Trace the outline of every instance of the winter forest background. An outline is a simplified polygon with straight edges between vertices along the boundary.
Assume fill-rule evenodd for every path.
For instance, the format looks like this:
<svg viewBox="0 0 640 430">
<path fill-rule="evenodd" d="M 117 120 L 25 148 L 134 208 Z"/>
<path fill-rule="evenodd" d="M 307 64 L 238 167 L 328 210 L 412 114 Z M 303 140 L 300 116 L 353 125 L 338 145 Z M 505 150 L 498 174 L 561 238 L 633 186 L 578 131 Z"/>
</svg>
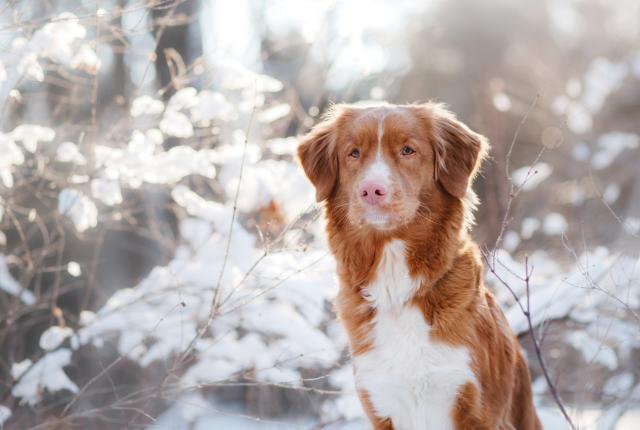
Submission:
<svg viewBox="0 0 640 430">
<path fill-rule="evenodd" d="M 443 0 L 5 0 L 0 3 L 0 429 L 364 429 L 349 367 L 345 336 L 333 317 L 332 301 L 336 291 L 334 264 L 324 242 L 322 217 L 312 189 L 294 160 L 296 137 L 306 132 L 334 101 L 386 100 L 399 103 L 436 99 L 445 102 L 466 122 L 492 140 L 492 156 L 475 186 L 481 198 L 474 235 L 485 251 L 487 279 L 521 340 L 532 369 L 536 399 L 546 429 L 630 430 L 640 428 L 640 2 L 634 0 L 447 1 Z"/>
</svg>

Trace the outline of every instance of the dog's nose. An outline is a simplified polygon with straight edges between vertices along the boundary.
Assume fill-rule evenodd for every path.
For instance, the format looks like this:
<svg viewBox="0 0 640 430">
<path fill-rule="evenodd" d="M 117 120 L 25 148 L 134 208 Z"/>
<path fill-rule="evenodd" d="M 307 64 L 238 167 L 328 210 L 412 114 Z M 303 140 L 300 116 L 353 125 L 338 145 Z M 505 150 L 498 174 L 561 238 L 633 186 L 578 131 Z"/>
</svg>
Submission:
<svg viewBox="0 0 640 430">
<path fill-rule="evenodd" d="M 372 181 L 364 181 L 360 186 L 359 193 L 361 198 L 368 204 L 373 205 L 377 205 L 383 202 L 387 193 L 386 187 L 382 184 L 378 182 Z"/>
</svg>

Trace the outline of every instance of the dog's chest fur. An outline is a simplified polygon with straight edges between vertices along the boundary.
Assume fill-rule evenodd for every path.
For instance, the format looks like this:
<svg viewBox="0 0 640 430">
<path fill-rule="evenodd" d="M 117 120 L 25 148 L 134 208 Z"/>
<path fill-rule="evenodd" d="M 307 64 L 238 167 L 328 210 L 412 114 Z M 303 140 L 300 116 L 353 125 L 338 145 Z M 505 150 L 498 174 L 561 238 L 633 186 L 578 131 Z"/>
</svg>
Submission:
<svg viewBox="0 0 640 430">
<path fill-rule="evenodd" d="M 464 384 L 476 381 L 471 369 L 468 349 L 461 347 L 455 347 L 431 339 L 429 326 L 418 308 L 407 304 L 421 283 L 410 276 L 406 261 L 405 248 L 403 241 L 396 240 L 387 244 L 372 283 L 365 289 L 367 302 L 377 310 L 371 333 L 372 348 L 365 353 L 354 357 L 355 375 L 358 387 L 366 390 L 377 416 L 390 418 L 396 430 L 442 430 L 453 429 L 451 413 L 456 401 L 458 391 Z"/>
</svg>

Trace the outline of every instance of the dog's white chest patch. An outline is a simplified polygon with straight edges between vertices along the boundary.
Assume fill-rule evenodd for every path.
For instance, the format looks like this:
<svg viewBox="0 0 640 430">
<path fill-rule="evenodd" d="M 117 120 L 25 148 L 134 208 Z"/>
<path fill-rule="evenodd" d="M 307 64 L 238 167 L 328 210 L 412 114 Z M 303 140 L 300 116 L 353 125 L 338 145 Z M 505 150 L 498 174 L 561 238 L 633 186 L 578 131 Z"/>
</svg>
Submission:
<svg viewBox="0 0 640 430">
<path fill-rule="evenodd" d="M 466 383 L 476 381 L 470 366 L 469 352 L 466 348 L 450 346 L 430 339 L 430 327 L 426 322 L 420 310 L 407 304 L 419 286 L 419 281 L 410 277 L 406 262 L 404 242 L 394 241 L 387 245 L 377 269 L 375 280 L 367 288 L 367 300 L 377 309 L 372 332 L 373 349 L 364 354 L 354 357 L 356 384 L 367 392 L 377 416 L 390 418 L 396 430 L 444 430 L 453 429 L 451 413 L 456 401 L 458 390 Z"/>
</svg>

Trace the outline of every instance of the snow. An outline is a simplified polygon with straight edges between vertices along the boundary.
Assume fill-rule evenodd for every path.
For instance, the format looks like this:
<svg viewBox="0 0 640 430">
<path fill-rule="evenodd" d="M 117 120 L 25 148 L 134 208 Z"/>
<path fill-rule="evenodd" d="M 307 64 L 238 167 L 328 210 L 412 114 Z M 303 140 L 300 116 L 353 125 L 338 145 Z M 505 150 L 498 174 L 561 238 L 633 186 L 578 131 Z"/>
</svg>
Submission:
<svg viewBox="0 0 640 430">
<path fill-rule="evenodd" d="M 198 98 L 198 92 L 195 88 L 191 87 L 185 87 L 176 92 L 171 98 L 168 103 L 167 107 L 167 111 L 174 111 L 176 112 L 182 109 L 188 109 L 193 107 L 197 105 L 199 101 Z"/>
<path fill-rule="evenodd" d="M 631 334 L 632 328 L 622 321 L 608 320 L 601 315 L 602 310 L 594 315 L 591 310 L 607 305 L 615 304 L 604 291 L 629 297 L 624 291 L 624 285 L 616 276 L 631 272 L 636 263 L 633 259 L 623 260 L 619 255 L 610 253 L 604 248 L 596 248 L 593 252 L 579 255 L 574 266 L 564 269 L 556 263 L 542 250 L 529 255 L 529 269 L 533 271 L 529 284 L 530 288 L 531 319 L 534 326 L 538 326 L 547 320 L 564 318 L 570 315 L 573 320 L 593 324 L 588 327 L 590 337 L 601 340 L 603 328 L 607 328 L 607 341 L 599 348 L 602 364 L 609 367 L 617 359 L 608 346 L 611 341 L 618 346 L 618 354 L 624 354 L 635 345 L 629 343 L 629 339 L 640 341 L 635 335 Z M 524 265 L 512 259 L 506 251 L 498 250 L 496 254 L 496 272 L 514 291 L 523 301 L 525 292 Z M 503 285 L 491 274 L 487 274 L 487 283 L 494 285 L 499 302 L 506 304 L 505 313 L 514 332 L 518 334 L 526 332 L 528 328 L 527 318 Z M 595 341 L 587 343 L 588 339 L 579 333 L 572 341 L 573 345 L 584 344 L 584 353 L 592 360 L 596 354 Z M 631 286 L 635 278 L 627 278 Z M 600 289 L 593 289 L 593 285 L 598 285 Z"/>
<path fill-rule="evenodd" d="M 588 160 L 591 154 L 591 151 L 588 145 L 584 142 L 578 142 L 572 146 L 572 155 L 575 159 L 579 161 L 583 161 Z"/>
<path fill-rule="evenodd" d="M 635 379 L 633 374 L 629 372 L 624 372 L 613 376 L 607 381 L 604 387 L 604 392 L 609 395 L 614 396 L 619 395 L 622 393 L 628 393 L 630 389 L 634 387 L 634 381 Z"/>
<path fill-rule="evenodd" d="M 629 71 L 626 63 L 614 63 L 603 57 L 599 57 L 594 59 L 584 76 L 584 89 L 581 101 L 591 112 L 596 113 L 601 109 L 610 93 L 619 88 Z"/>
<path fill-rule="evenodd" d="M 87 36 L 86 30 L 80 23 L 78 17 L 71 13 L 66 12 L 60 14 L 37 30 L 29 40 L 21 38 L 14 39 L 12 46 L 12 51 L 20 54 L 21 58 L 18 65 L 18 73 L 40 82 L 44 81 L 44 71 L 39 61 L 41 58 L 92 74 L 96 73 L 100 66 L 100 60 L 94 49 L 87 43 L 80 42 Z"/>
<path fill-rule="evenodd" d="M 31 360 L 30 359 L 26 359 L 20 362 L 14 362 L 12 365 L 11 370 L 11 374 L 14 380 L 16 380 L 20 378 L 25 372 L 31 368 L 33 364 Z"/>
<path fill-rule="evenodd" d="M 143 95 L 138 97 L 133 100 L 131 104 L 130 113 L 132 117 L 137 117 L 143 115 L 157 115 L 163 112 L 164 108 L 164 105 L 162 101 L 153 98 L 147 95 Z"/>
<path fill-rule="evenodd" d="M 618 184 L 613 183 L 609 184 L 608 184 L 604 191 L 602 195 L 604 201 L 608 204 L 613 204 L 618 198 L 620 194 L 620 188 Z"/>
<path fill-rule="evenodd" d="M 523 220 L 521 224 L 521 237 L 526 240 L 531 238 L 535 232 L 539 229 L 541 224 L 539 220 L 535 218 L 529 217 Z"/>
<path fill-rule="evenodd" d="M 512 105 L 510 97 L 502 92 L 494 94 L 492 99 L 493 105 L 495 109 L 501 112 L 506 112 L 510 110 Z"/>
<path fill-rule="evenodd" d="M 624 220 L 623 225 L 623 227 L 625 231 L 632 235 L 637 235 L 640 231 L 640 218 L 636 217 L 628 217 Z"/>
<path fill-rule="evenodd" d="M 274 430 L 307 428 L 312 424 L 290 417 L 267 419 L 255 417 L 246 414 L 242 407 L 236 404 L 226 403 L 204 398 L 203 396 L 191 394 L 178 399 L 172 407 L 159 417 L 148 429 L 157 430 L 185 428 L 196 430 L 225 429 L 244 430 Z"/>
<path fill-rule="evenodd" d="M 512 172 L 511 176 L 514 184 L 517 187 L 521 187 L 524 192 L 535 188 L 543 181 L 550 176 L 553 170 L 549 164 L 541 162 L 531 166 L 525 166 Z"/>
<path fill-rule="evenodd" d="M 2 254 L 0 254 L 0 289 L 11 295 L 19 297 L 24 304 L 29 305 L 33 305 L 37 298 L 27 289 L 23 289 L 17 281 L 11 275 L 7 266 L 6 257 Z"/>
<path fill-rule="evenodd" d="M 75 69 L 80 70 L 92 75 L 95 75 L 100 67 L 101 62 L 98 56 L 92 47 L 86 43 L 82 43 L 70 61 L 70 66 Z"/>
<path fill-rule="evenodd" d="M 204 199 L 182 184 L 172 190 L 174 201 L 186 210 L 188 217 L 181 221 L 180 230 L 184 243 L 176 250 L 175 258 L 165 266 L 153 269 L 149 276 L 136 286 L 118 290 L 97 313 L 81 320 L 83 326 L 71 340 L 74 347 L 88 343 L 99 346 L 116 335 L 119 353 L 146 366 L 184 350 L 193 338 L 197 359 L 185 372 L 180 382 L 186 386 L 230 380 L 248 369 L 254 369 L 256 378 L 266 382 L 289 383 L 300 381 L 299 368 L 329 368 L 338 360 L 345 345 L 343 337 L 339 343 L 317 328 L 326 323 L 328 305 L 335 295 L 334 264 L 326 252 L 290 250 L 270 253 L 262 257 L 263 251 L 256 247 L 256 239 L 234 220 L 227 264 L 220 285 L 220 310 L 214 324 L 207 329 L 208 336 L 197 338 L 197 332 L 206 321 L 226 250 L 232 211 L 228 206 Z M 246 272 L 262 258 L 248 277 Z"/>
<path fill-rule="evenodd" d="M 101 178 L 93 179 L 91 183 L 92 196 L 101 201 L 106 205 L 109 206 L 122 203 L 123 199 L 118 181 Z"/>
<path fill-rule="evenodd" d="M 266 142 L 266 145 L 273 154 L 278 155 L 294 155 L 299 142 L 299 139 L 295 137 L 288 137 L 286 138 L 280 138 L 272 139 Z"/>
<path fill-rule="evenodd" d="M 250 70 L 240 63 L 233 60 L 222 60 L 213 65 L 219 71 L 222 78 L 220 82 L 220 86 L 228 90 L 235 90 L 248 88 L 252 91 L 263 92 L 278 92 L 282 90 L 284 86 L 280 81 L 272 77 L 265 75 L 256 73 Z"/>
<path fill-rule="evenodd" d="M 97 219 L 98 211 L 93 201 L 77 190 L 69 188 L 64 188 L 60 193 L 58 199 L 58 211 L 62 214 L 69 217 L 72 221 L 75 227 L 78 232 L 83 232 L 97 225 Z"/>
<path fill-rule="evenodd" d="M 10 418 L 12 414 L 11 410 L 7 407 L 3 405 L 0 405 L 0 428 L 2 428 L 3 424 Z"/>
<path fill-rule="evenodd" d="M 40 337 L 39 346 L 43 349 L 47 351 L 51 351 L 59 347 L 65 339 L 69 337 L 73 334 L 73 330 L 67 327 L 52 326 L 45 330 Z"/>
<path fill-rule="evenodd" d="M 174 184 L 186 176 L 197 174 L 209 178 L 214 178 L 217 173 L 212 161 L 213 157 L 213 150 L 195 150 L 187 146 L 176 146 L 164 152 L 161 145 L 162 139 L 159 130 L 151 129 L 145 133 L 134 132 L 128 146 L 124 149 L 101 145 L 96 145 L 95 150 L 96 168 L 102 170 L 105 178 L 119 181 L 121 186 L 126 186 L 132 188 L 139 188 L 143 183 L 160 184 Z M 117 201 L 117 195 L 113 187 L 111 192 L 103 196 L 109 195 L 109 201 Z"/>
<path fill-rule="evenodd" d="M 193 126 L 189 118 L 183 113 L 173 110 L 167 109 L 159 125 L 161 131 L 170 136 L 181 138 L 188 138 L 193 136 L 194 132 Z"/>
<path fill-rule="evenodd" d="M 639 138 L 636 134 L 617 132 L 612 132 L 600 136 L 597 143 L 598 149 L 592 158 L 592 166 L 596 169 L 603 169 L 611 165 L 616 158 L 626 149 L 633 149 L 638 148 Z"/>
<path fill-rule="evenodd" d="M 595 339 L 585 332 L 579 331 L 575 331 L 568 334 L 566 338 L 569 343 L 581 353 L 585 362 L 593 362 L 601 364 L 612 370 L 616 369 L 618 366 L 618 361 L 615 352 L 605 343 L 603 339 Z"/>
<path fill-rule="evenodd" d="M 503 246 L 507 251 L 512 252 L 517 248 L 520 243 L 520 237 L 517 232 L 513 231 L 514 230 L 510 230 L 505 233 L 503 239 Z"/>
<path fill-rule="evenodd" d="M 573 132 L 577 134 L 582 134 L 591 130 L 593 123 L 593 116 L 585 106 L 575 101 L 570 101 L 567 108 L 567 127 Z"/>
<path fill-rule="evenodd" d="M 71 350 L 63 348 L 46 354 L 39 360 L 22 373 L 13 373 L 14 378 L 19 378 L 12 390 L 12 395 L 31 405 L 35 404 L 40 400 L 43 388 L 52 393 L 61 390 L 67 390 L 77 394 L 79 388 L 69 378 L 64 371 L 63 367 L 70 364 L 71 360 Z"/>
<path fill-rule="evenodd" d="M 44 71 L 42 67 L 38 61 L 38 57 L 36 53 L 29 53 L 24 55 L 21 59 L 17 69 L 20 74 L 24 76 L 28 77 L 38 82 L 42 82 L 44 79 Z"/>
<path fill-rule="evenodd" d="M 290 105 L 287 103 L 281 103 L 264 110 L 257 116 L 257 120 L 262 123 L 270 123 L 285 117 L 290 113 L 291 109 Z"/>
<path fill-rule="evenodd" d="M 543 224 L 543 229 L 544 233 L 551 236 L 555 235 L 559 235 L 563 234 L 566 229 L 568 225 L 566 220 L 564 216 L 558 213 L 549 213 L 545 218 Z"/>
<path fill-rule="evenodd" d="M 0 178 L 5 187 L 9 188 L 13 187 L 14 182 L 12 172 L 12 167 L 22 165 L 24 162 L 24 156 L 20 148 L 15 143 L 10 135 L 0 133 Z"/>
<path fill-rule="evenodd" d="M 60 144 L 57 149 L 56 153 L 56 157 L 58 161 L 68 163 L 72 163 L 76 165 L 82 166 L 86 165 L 86 159 L 81 153 L 75 143 L 67 141 Z"/>
<path fill-rule="evenodd" d="M 197 96 L 196 102 L 190 109 L 191 119 L 195 122 L 203 122 L 205 123 L 214 120 L 221 120 L 223 121 L 232 119 L 234 112 L 233 106 L 226 100 L 225 96 L 221 93 L 207 90 L 202 90 Z"/>
<path fill-rule="evenodd" d="M 625 62 L 615 63 L 603 57 L 599 57 L 593 60 L 583 77 L 582 82 L 575 78 L 570 79 L 567 85 L 567 95 L 560 95 L 553 100 L 552 108 L 555 113 L 561 115 L 566 115 L 568 129 L 577 134 L 588 133 L 593 128 L 594 117 L 601 109 L 609 95 L 620 87 L 629 73 L 629 67 Z"/>
<path fill-rule="evenodd" d="M 23 124 L 16 127 L 11 133 L 12 138 L 16 141 L 22 141 L 23 145 L 28 152 L 35 153 L 39 142 L 49 142 L 53 140 L 55 136 L 55 131 L 50 128 L 37 125 Z"/>
<path fill-rule="evenodd" d="M 299 167 L 287 161 L 279 160 L 265 160 L 256 163 L 245 165 L 242 181 L 242 192 L 239 197 L 238 206 L 242 211 L 248 212 L 266 207 L 272 201 L 276 202 L 282 209 L 287 220 L 291 220 L 313 204 L 313 189 Z M 220 174 L 219 179 L 227 194 L 228 198 L 233 198 L 237 189 L 238 171 L 233 163 L 228 163 L 223 168 Z"/>
<path fill-rule="evenodd" d="M 82 273 L 81 267 L 80 266 L 77 262 L 73 261 L 69 261 L 67 265 L 67 271 L 71 276 L 76 277 L 80 276 Z"/>
</svg>

